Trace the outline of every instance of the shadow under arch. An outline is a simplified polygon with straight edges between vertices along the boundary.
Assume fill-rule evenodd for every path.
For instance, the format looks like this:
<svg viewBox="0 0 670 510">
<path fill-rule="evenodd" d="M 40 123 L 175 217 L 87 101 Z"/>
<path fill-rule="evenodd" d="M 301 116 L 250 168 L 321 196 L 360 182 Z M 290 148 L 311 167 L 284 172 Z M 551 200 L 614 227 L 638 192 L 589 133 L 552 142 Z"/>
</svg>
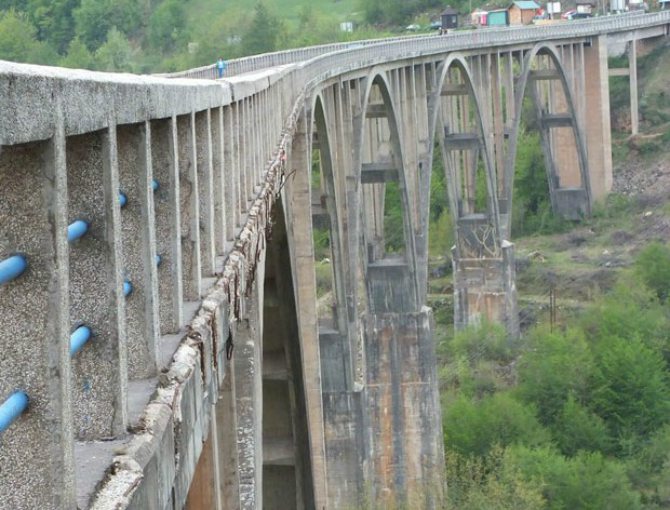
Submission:
<svg viewBox="0 0 670 510">
<path fill-rule="evenodd" d="M 363 81 L 362 94 L 360 98 L 360 108 L 354 118 L 353 132 L 355 143 L 354 151 L 353 180 L 354 189 L 350 189 L 352 200 L 347 204 L 350 211 L 351 225 L 355 225 L 349 242 L 363 244 L 357 253 L 358 263 L 367 284 L 367 305 L 372 312 L 399 311 L 416 311 L 419 306 L 416 274 L 417 266 L 413 224 L 410 212 L 409 195 L 407 191 L 404 160 L 398 125 L 397 111 L 385 72 L 373 68 L 370 73 Z M 366 206 L 368 213 L 374 212 L 377 225 L 383 222 L 384 209 L 383 194 L 388 182 L 396 182 L 400 199 L 404 249 L 401 257 L 386 257 L 383 246 L 369 238 L 371 229 L 366 222 Z M 372 140 L 366 134 L 367 122 L 371 120 L 386 119 L 387 139 Z M 373 144 L 385 144 L 389 154 L 380 155 Z M 373 194 L 381 198 L 372 205 L 365 200 Z M 369 194 L 363 187 L 370 184 L 374 190 Z M 370 161 L 364 161 L 366 151 Z M 376 97 L 380 102 L 370 101 Z M 383 225 L 380 230 L 383 238 Z"/>
<path fill-rule="evenodd" d="M 544 111 L 537 111 L 540 107 L 537 98 L 533 97 L 541 128 L 543 150 L 547 167 L 551 203 L 554 211 L 570 219 L 577 219 L 582 215 L 589 215 L 591 211 L 591 193 L 585 142 L 575 111 L 574 101 L 567 77 L 555 45 L 547 43 L 537 43 L 524 57 L 521 73 L 516 83 L 515 92 L 514 116 L 504 168 L 504 181 L 505 199 L 510 215 L 512 208 L 514 174 L 523 102 L 533 71 L 532 67 L 538 56 L 548 56 L 555 69 L 557 75 L 547 74 L 544 79 L 558 79 L 568 111 L 557 114 L 549 114 Z M 555 159 L 552 155 L 548 132 L 551 127 L 570 127 L 574 138 L 581 187 L 561 188 Z M 511 221 L 507 221 L 505 237 L 509 239 L 511 231 Z"/>
</svg>

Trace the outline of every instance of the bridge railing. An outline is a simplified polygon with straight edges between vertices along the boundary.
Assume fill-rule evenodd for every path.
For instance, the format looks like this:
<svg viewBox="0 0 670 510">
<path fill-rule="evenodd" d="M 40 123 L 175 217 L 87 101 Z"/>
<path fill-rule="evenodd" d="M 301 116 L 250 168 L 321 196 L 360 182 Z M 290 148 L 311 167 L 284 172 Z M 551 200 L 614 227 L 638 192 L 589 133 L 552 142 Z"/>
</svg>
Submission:
<svg viewBox="0 0 670 510">
<path fill-rule="evenodd" d="M 490 44 L 498 45 L 527 40 L 537 40 L 540 33 L 551 39 L 566 37 L 572 37 L 581 33 L 591 35 L 624 29 L 632 29 L 649 26 L 655 23 L 666 23 L 668 19 L 668 12 L 664 11 L 645 15 L 641 10 L 624 14 L 610 15 L 562 22 L 558 24 L 544 25 L 493 27 L 463 31 L 454 31 L 445 35 L 415 35 L 381 39 L 375 39 L 320 45 L 304 48 L 292 49 L 229 60 L 224 77 L 226 78 L 261 69 L 303 62 L 330 53 L 340 53 L 344 51 L 352 51 L 364 47 L 386 45 L 393 46 L 395 52 L 405 46 L 412 46 L 418 50 L 438 46 L 443 50 L 445 45 L 455 44 L 462 48 Z M 206 79 L 217 79 L 218 75 L 215 63 L 181 72 L 167 74 L 164 76 Z"/>
</svg>

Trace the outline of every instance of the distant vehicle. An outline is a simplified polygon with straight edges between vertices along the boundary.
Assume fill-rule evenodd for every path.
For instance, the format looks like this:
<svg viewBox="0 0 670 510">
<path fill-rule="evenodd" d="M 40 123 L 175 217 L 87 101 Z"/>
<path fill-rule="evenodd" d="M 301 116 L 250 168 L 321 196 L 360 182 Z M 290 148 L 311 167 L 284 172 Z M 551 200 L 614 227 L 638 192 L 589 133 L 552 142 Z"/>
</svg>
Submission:
<svg viewBox="0 0 670 510">
<path fill-rule="evenodd" d="M 420 25 L 416 24 L 411 24 L 406 27 L 405 28 L 406 31 L 415 31 L 413 32 L 420 30 Z"/>
<path fill-rule="evenodd" d="M 590 18 L 594 16 L 590 13 L 579 12 L 575 13 L 569 18 L 567 19 L 573 20 Z"/>
<path fill-rule="evenodd" d="M 429 26 L 430 29 L 433 30 L 438 30 L 442 28 L 442 26 L 441 21 L 432 21 Z"/>
<path fill-rule="evenodd" d="M 572 16 L 578 12 L 574 9 L 564 12 L 561 16 L 561 19 L 565 19 L 568 20 L 572 19 Z"/>
</svg>

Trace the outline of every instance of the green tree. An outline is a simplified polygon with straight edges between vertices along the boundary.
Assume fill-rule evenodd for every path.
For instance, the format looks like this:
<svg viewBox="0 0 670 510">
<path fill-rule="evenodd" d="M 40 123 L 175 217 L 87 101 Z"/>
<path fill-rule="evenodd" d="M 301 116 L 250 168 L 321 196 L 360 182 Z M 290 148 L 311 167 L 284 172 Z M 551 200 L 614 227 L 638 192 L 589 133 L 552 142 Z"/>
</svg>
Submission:
<svg viewBox="0 0 670 510">
<path fill-rule="evenodd" d="M 166 52 L 174 49 L 176 43 L 184 33 L 186 25 L 186 19 L 183 4 L 180 0 L 164 0 L 154 11 L 149 19 L 148 34 L 148 39 L 150 47 Z"/>
<path fill-rule="evenodd" d="M 666 301 L 670 293 L 670 248 L 664 244 L 657 242 L 653 242 L 644 248 L 637 257 L 635 264 L 635 270 L 649 288 L 653 289 L 661 301 Z"/>
<path fill-rule="evenodd" d="M 133 71 L 132 53 L 132 49 L 128 40 L 123 34 L 114 27 L 112 27 L 107 35 L 107 41 L 95 52 L 95 58 L 96 68 L 103 71 Z"/>
<path fill-rule="evenodd" d="M 59 65 L 64 67 L 86 69 L 90 69 L 94 67 L 94 57 L 88 50 L 85 44 L 83 44 L 78 38 L 74 38 L 70 43 L 65 57 L 60 60 Z"/>
<path fill-rule="evenodd" d="M 278 42 L 284 29 L 282 21 L 269 10 L 263 2 L 258 2 L 254 9 L 254 16 L 249 27 L 242 40 L 243 48 L 245 54 L 250 55 L 276 51 Z"/>
<path fill-rule="evenodd" d="M 35 34 L 36 32 L 33 26 L 26 20 L 24 16 L 13 10 L 9 10 L 0 16 L 0 53 L 3 59 L 12 61 L 21 62 L 29 61 L 30 56 L 36 45 Z"/>
<path fill-rule="evenodd" d="M 591 406 L 597 414 L 603 418 L 612 436 L 619 440 L 619 449 L 624 454 L 628 454 L 627 449 L 636 445 L 639 438 L 646 436 L 670 421 L 670 387 L 665 369 L 665 362 L 660 354 L 652 350 L 636 337 L 628 340 L 614 337 L 599 345 L 596 366 L 594 373 Z"/>
<path fill-rule="evenodd" d="M 567 459 L 549 447 L 529 448 L 522 445 L 508 449 L 505 461 L 505 467 L 518 471 L 527 481 L 532 481 L 534 486 L 540 487 L 550 509 L 555 510 L 605 509 L 610 510 L 635 510 L 641 508 L 639 495 L 633 490 L 621 463 L 604 458 L 600 453 L 580 452 L 573 458 Z"/>
<path fill-rule="evenodd" d="M 520 362 L 518 392 L 522 399 L 535 405 L 538 410 L 538 417 L 543 424 L 548 425 L 555 423 L 563 409 L 569 395 L 573 395 L 582 400 L 588 392 L 593 366 L 593 357 L 582 332 L 576 329 L 572 329 L 565 332 L 550 333 L 543 330 L 536 330 L 530 336 L 529 343 L 530 348 Z"/>
<path fill-rule="evenodd" d="M 579 403 L 571 393 L 566 401 L 562 411 L 551 429 L 553 437 L 562 453 L 572 456 L 581 450 L 606 452 L 610 449 L 610 439 L 606 425 L 601 418 Z"/>
<path fill-rule="evenodd" d="M 137 0 L 82 0 L 81 5 L 73 11 L 76 27 L 76 33 L 92 52 L 104 43 L 110 30 L 114 27 L 126 36 L 133 35 L 140 26 L 142 21 L 141 12 Z"/>
<path fill-rule="evenodd" d="M 506 446 L 519 443 L 535 445 L 545 443 L 548 439 L 548 434 L 537 421 L 534 408 L 519 402 L 507 393 L 496 393 L 477 402 L 461 396 L 445 409 L 444 424 L 445 445 L 448 450 L 464 455 L 486 455 L 494 445 Z"/>
<path fill-rule="evenodd" d="M 74 35 L 74 28 L 75 24 L 73 15 L 73 11 L 79 4 L 79 0 L 28 0 L 28 4 L 27 9 L 29 18 L 37 29 L 37 37 L 41 40 L 46 42 L 57 52 L 62 53 L 66 51 L 68 44 L 72 39 Z"/>
</svg>

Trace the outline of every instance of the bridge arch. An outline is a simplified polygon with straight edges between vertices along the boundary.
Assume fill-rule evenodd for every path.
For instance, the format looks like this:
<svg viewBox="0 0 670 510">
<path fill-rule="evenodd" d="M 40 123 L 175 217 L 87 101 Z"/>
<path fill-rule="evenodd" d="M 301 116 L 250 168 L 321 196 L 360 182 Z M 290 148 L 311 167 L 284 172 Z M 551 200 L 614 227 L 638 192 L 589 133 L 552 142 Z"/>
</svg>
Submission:
<svg viewBox="0 0 670 510">
<path fill-rule="evenodd" d="M 372 312 L 416 310 L 418 305 L 418 288 L 415 276 L 417 270 L 414 231 L 405 172 L 403 152 L 398 123 L 398 114 L 387 73 L 373 68 L 363 82 L 359 115 L 354 120 L 354 176 L 357 198 L 361 203 L 356 212 L 357 237 L 364 244 L 359 252 L 360 264 L 367 284 L 368 306 Z M 384 231 L 386 209 L 385 200 L 391 192 L 401 203 L 402 251 L 392 253 L 388 242 L 388 232 Z"/>
<path fill-rule="evenodd" d="M 533 101 L 540 128 L 542 145 L 547 169 L 550 197 L 554 212 L 570 219 L 577 219 L 582 216 L 590 214 L 592 194 L 588 172 L 586 143 L 577 118 L 573 95 L 556 46 L 549 43 L 538 43 L 524 55 L 521 73 L 516 84 L 514 98 L 514 115 L 504 167 L 503 194 L 510 216 L 512 210 L 513 184 L 524 96 L 529 92 Z M 559 150 L 566 142 L 566 133 L 551 133 L 553 129 L 559 130 L 564 128 L 570 129 L 574 144 L 574 153 Z M 542 90 L 537 90 L 537 84 L 544 81 L 551 82 L 559 81 L 560 86 L 558 90 L 550 85 Z M 545 65 L 554 65 L 543 69 L 533 69 L 534 65 L 539 66 L 542 56 L 546 57 Z M 511 221 L 506 221 L 504 237 L 509 239 L 511 231 Z M 574 162 L 578 167 L 578 173 L 570 173 L 570 168 L 574 168 Z M 567 111 L 556 111 L 562 106 L 566 107 Z M 535 82 L 529 88 L 529 81 Z M 570 163 L 570 156 L 574 157 Z"/>
</svg>

